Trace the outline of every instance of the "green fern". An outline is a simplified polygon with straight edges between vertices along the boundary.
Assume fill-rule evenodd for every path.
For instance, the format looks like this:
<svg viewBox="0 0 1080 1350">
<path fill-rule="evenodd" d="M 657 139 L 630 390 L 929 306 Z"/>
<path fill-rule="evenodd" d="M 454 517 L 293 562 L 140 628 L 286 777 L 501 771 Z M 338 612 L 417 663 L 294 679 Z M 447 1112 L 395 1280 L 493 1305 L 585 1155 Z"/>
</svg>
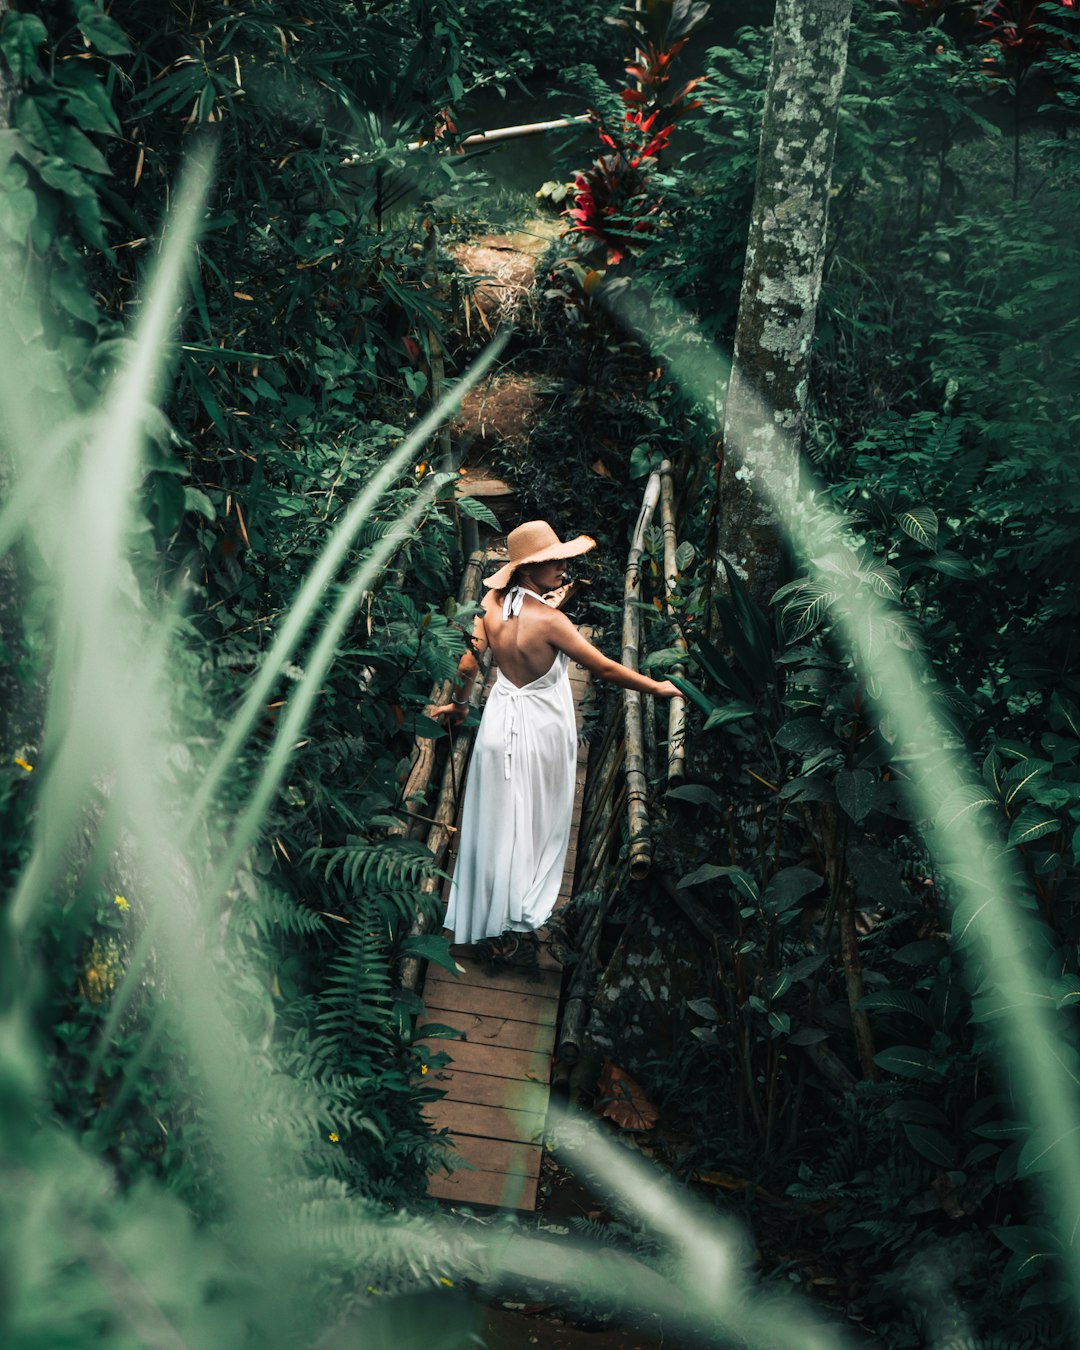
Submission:
<svg viewBox="0 0 1080 1350">
<path fill-rule="evenodd" d="M 337 874 L 351 893 L 399 886 L 417 886 L 426 878 L 446 875 L 438 870 L 427 847 L 417 841 L 396 838 L 373 841 L 350 835 L 345 844 L 337 848 L 312 848 L 303 855 L 304 862 L 323 866 L 323 879 L 328 882 Z"/>
</svg>

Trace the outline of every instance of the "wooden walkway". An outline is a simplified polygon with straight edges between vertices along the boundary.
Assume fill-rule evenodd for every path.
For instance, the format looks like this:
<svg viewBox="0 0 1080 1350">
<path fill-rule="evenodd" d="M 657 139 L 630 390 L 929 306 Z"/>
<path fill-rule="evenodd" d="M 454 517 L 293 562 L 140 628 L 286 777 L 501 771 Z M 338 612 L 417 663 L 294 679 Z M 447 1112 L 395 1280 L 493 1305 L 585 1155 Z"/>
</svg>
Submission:
<svg viewBox="0 0 1080 1350">
<path fill-rule="evenodd" d="M 561 984 L 561 967 L 542 944 L 539 978 L 518 971 L 494 972 L 469 957 L 467 948 L 452 949 L 464 972 L 458 976 L 432 966 L 422 990 L 427 1013 L 417 1032 L 421 1042 L 423 1024 L 440 1023 L 461 1030 L 461 1040 L 434 1039 L 424 1042 L 430 1051 L 445 1050 L 452 1062 L 434 1076 L 434 1083 L 445 1091 L 445 1097 L 424 1109 L 435 1128 L 446 1129 L 464 1166 L 452 1172 L 440 1171 L 429 1179 L 429 1195 L 451 1202 L 531 1211 L 535 1208 Z M 572 892 L 589 748 L 579 740 L 571 840 L 556 908 L 566 903 Z M 582 702 L 589 683 L 588 672 L 572 664 L 570 674 L 580 732 Z"/>
</svg>

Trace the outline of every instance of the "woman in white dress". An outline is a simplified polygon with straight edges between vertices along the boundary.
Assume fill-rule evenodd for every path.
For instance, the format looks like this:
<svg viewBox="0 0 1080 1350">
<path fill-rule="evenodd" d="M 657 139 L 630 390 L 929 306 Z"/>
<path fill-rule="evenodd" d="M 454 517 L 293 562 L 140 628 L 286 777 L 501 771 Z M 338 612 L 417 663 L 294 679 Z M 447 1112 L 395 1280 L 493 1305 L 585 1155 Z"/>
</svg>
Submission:
<svg viewBox="0 0 1080 1350">
<path fill-rule="evenodd" d="M 529 521 L 507 535 L 509 562 L 485 582 L 488 592 L 474 626 L 470 645 L 460 660 L 452 702 L 433 709 L 432 715 L 456 724 L 465 718 L 482 651 L 490 647 L 497 670 L 476 737 L 465 794 L 457 857 L 445 925 L 461 943 L 479 943 L 490 960 L 528 965 L 536 963 L 536 930 L 546 923 L 558 896 L 571 829 L 577 738 L 568 666 L 571 660 L 612 683 L 665 698 L 681 696 L 671 681 L 657 681 L 608 658 L 578 633 L 569 619 L 544 598 L 563 584 L 565 559 L 590 551 L 596 543 L 586 536 L 563 542 L 545 521 Z"/>
</svg>

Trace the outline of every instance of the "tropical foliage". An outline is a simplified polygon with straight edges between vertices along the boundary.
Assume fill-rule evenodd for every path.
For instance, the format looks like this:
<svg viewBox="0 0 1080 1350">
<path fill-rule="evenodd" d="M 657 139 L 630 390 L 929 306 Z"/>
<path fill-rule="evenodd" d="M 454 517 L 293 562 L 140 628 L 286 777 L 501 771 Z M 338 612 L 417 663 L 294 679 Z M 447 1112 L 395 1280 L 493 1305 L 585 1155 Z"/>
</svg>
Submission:
<svg viewBox="0 0 1080 1350">
<path fill-rule="evenodd" d="M 1020 1065 L 1001 1055 L 1009 960 L 980 946 L 963 878 L 936 861 L 933 820 L 981 820 L 1039 977 L 1027 993 L 1056 1030 L 1061 1091 L 1080 1078 L 1074 1046 L 1080 986 L 1080 682 L 1074 668 L 1080 494 L 1075 466 L 1078 260 L 1071 238 L 1080 179 L 1075 5 L 857 2 L 833 176 L 829 253 L 815 344 L 806 491 L 834 512 L 818 549 L 792 549 L 789 580 L 763 609 L 715 552 L 717 430 L 724 389 L 681 379 L 678 338 L 731 345 L 770 46 L 762 27 L 701 53 L 704 6 L 683 1 L 607 16 L 605 6 L 460 5 L 454 0 L 173 5 L 81 2 L 3 10 L 0 223 L 7 331 L 3 357 L 0 859 L 7 901 L 0 944 L 0 1142 L 11 1297 L 0 1308 L 0 1340 L 20 1345 L 259 1338 L 272 1345 L 365 1332 L 428 1345 L 466 1343 L 476 1318 L 446 1287 L 487 1259 L 455 1231 L 385 1218 L 422 1198 L 441 1147 L 421 1115 L 436 1057 L 410 1044 L 418 1001 L 397 979 L 404 957 L 448 960 L 443 940 L 413 932 L 417 913 L 433 921 L 431 857 L 401 830 L 400 796 L 431 684 L 451 673 L 462 645 L 451 476 L 430 467 L 433 355 L 461 374 L 477 350 L 462 280 L 438 251 L 436 230 L 484 205 L 474 161 L 450 152 L 471 90 L 576 66 L 640 52 L 597 103 L 602 147 L 592 163 L 566 163 L 574 191 L 531 344 L 564 393 L 520 460 L 523 508 L 593 514 L 620 552 L 642 476 L 669 457 L 683 476 L 679 579 L 665 611 L 661 531 L 649 536 L 646 585 L 656 668 L 686 659 L 693 700 L 689 781 L 671 792 L 656 772 L 657 867 L 669 884 L 654 912 L 675 941 L 708 935 L 710 978 L 683 992 L 677 1052 L 636 1068 L 687 1146 L 664 1160 L 685 1177 L 736 1177 L 766 1278 L 805 1286 L 887 1346 L 1067 1346 L 1068 1262 L 1049 1179 L 1069 1144 L 1031 1131 Z M 944 734 L 927 755 L 932 771 L 971 756 L 964 782 L 929 804 L 873 663 L 900 653 Z M 659 1271 L 679 1268 L 693 1317 L 718 1317 L 720 1295 L 692 1293 L 712 1239 L 688 1220 L 684 1232 L 636 1240 Z M 678 306 L 625 331 L 630 282 Z M 731 1317 L 725 1333 L 768 1344 L 811 1344 L 792 1331 Z M 203 209 L 183 170 L 212 158 Z M 183 208 L 194 214 L 173 248 L 162 232 Z M 125 478 L 123 448 L 142 437 L 147 450 Z M 424 1295 L 382 1313 L 382 1294 Z"/>
</svg>

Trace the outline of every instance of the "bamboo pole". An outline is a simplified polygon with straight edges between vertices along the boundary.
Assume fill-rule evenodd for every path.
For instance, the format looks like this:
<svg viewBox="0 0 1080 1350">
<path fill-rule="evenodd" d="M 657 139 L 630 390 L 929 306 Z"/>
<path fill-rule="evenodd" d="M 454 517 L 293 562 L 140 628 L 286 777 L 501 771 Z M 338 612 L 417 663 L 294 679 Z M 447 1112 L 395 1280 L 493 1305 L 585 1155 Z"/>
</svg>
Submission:
<svg viewBox="0 0 1080 1350">
<path fill-rule="evenodd" d="M 610 720 L 593 769 L 590 768 L 588 778 L 590 789 L 583 807 L 582 820 L 579 835 L 579 851 L 587 849 L 594 835 L 595 823 L 604 804 L 611 793 L 614 776 L 613 760 L 617 752 L 621 753 L 621 741 L 616 734 L 620 731 L 618 719 L 614 717 Z"/>
<path fill-rule="evenodd" d="M 402 793 L 402 804 L 410 817 L 390 829 L 390 835 L 403 835 L 410 832 L 416 820 L 433 818 L 420 816 L 418 809 L 426 805 L 426 796 L 435 764 L 437 743 L 435 739 L 418 735 L 415 739 L 416 758 Z M 480 590 L 480 584 L 487 555 L 478 549 L 472 554 L 464 571 L 458 593 L 458 603 L 463 606 L 475 603 Z M 431 706 L 438 706 L 449 700 L 452 681 L 442 679 L 432 686 L 429 702 Z"/>
<path fill-rule="evenodd" d="M 588 123 L 593 120 L 592 115 L 587 113 L 570 117 L 492 129 L 471 134 L 459 141 L 446 140 L 446 148 L 456 151 L 464 147 L 480 147 L 568 128 Z M 340 162 L 343 168 L 365 163 L 365 156 L 361 154 L 349 155 Z M 432 144 L 432 140 L 418 140 L 406 143 L 405 148 L 412 152 Z"/>
<path fill-rule="evenodd" d="M 603 873 L 615 830 L 626 806 L 626 789 L 623 783 L 609 805 L 602 819 L 602 828 L 597 842 L 593 845 L 582 876 L 581 891 L 595 889 Z"/>
<path fill-rule="evenodd" d="M 640 880 L 647 876 L 651 867 L 651 845 L 647 804 L 648 785 L 645 772 L 641 694 L 636 690 L 624 689 L 623 696 L 626 730 L 626 774 L 631 878 Z M 636 671 L 639 665 L 640 652 L 641 618 L 638 604 L 641 592 L 640 562 L 646 530 L 651 521 L 660 496 L 660 474 L 655 471 L 650 474 L 629 551 L 624 586 L 622 663 Z"/>
<path fill-rule="evenodd" d="M 592 972 L 596 964 L 600 938 L 604 922 L 612 904 L 616 888 L 613 884 L 606 888 L 591 912 L 582 930 L 578 945 L 578 957 L 567 993 L 564 1011 L 561 1021 L 556 1057 L 562 1063 L 572 1066 L 579 1060 L 586 1026 L 591 1009 Z"/>
<path fill-rule="evenodd" d="M 675 511 L 673 470 L 670 460 L 665 459 L 660 466 L 661 484 L 661 515 L 664 545 L 664 604 L 670 622 L 675 623 L 672 600 L 677 580 L 678 570 L 676 562 L 677 538 Z M 686 704 L 684 700 L 672 698 L 668 705 L 668 784 L 673 788 L 684 781 L 686 752 L 685 735 Z M 675 646 L 682 652 L 686 651 L 686 643 L 680 631 L 676 630 Z M 673 667 L 673 674 L 685 677 L 687 667 L 682 662 Z"/>
<path fill-rule="evenodd" d="M 521 124 L 470 134 L 462 140 L 453 143 L 454 147 L 488 145 L 567 128 L 590 122 L 591 114 L 582 114 L 571 117 L 526 124 Z M 415 141 L 407 144 L 406 149 L 417 150 L 431 143 L 430 141 Z"/>
<path fill-rule="evenodd" d="M 427 838 L 427 846 L 436 865 L 442 865 L 455 827 L 453 823 L 459 804 L 459 786 L 462 786 L 474 732 L 462 726 L 455 735 L 452 750 L 447 762 L 433 824 Z M 419 983 L 421 964 L 420 958 L 408 957 L 403 960 L 401 968 L 401 987 L 414 991 Z M 470 703 L 473 709 L 479 706 L 491 661 L 491 654 L 489 649 L 482 658 L 480 672 L 470 695 Z M 410 936 L 422 934 L 428 926 L 423 905 L 417 909 L 410 931 Z M 443 877 L 434 876 L 423 879 L 419 888 L 424 896 L 433 895 L 443 883 Z"/>
</svg>

